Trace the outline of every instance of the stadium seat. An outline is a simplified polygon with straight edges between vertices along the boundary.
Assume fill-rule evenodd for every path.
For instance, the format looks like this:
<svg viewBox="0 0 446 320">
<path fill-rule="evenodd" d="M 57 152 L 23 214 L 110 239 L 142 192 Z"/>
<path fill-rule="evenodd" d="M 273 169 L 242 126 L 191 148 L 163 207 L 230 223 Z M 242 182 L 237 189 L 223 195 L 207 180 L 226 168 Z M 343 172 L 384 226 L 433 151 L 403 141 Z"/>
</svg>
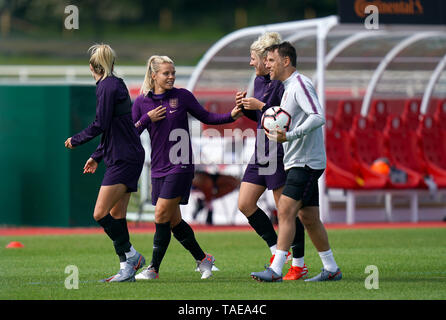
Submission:
<svg viewBox="0 0 446 320">
<path fill-rule="evenodd" d="M 442 130 L 446 130 L 446 99 L 444 99 L 438 101 L 436 108 L 434 112 L 434 122 L 435 120 L 437 126 L 439 126 Z"/>
<path fill-rule="evenodd" d="M 326 150 L 327 154 L 326 183 L 327 187 L 349 189 L 376 189 L 383 188 L 386 181 L 381 175 L 374 172 L 365 166 L 363 167 L 359 165 L 357 160 L 353 156 L 351 150 L 350 136 L 347 131 L 341 129 L 336 126 L 336 122 L 328 116 L 326 123 Z"/>
<path fill-rule="evenodd" d="M 404 125 L 415 130 L 417 129 L 419 124 L 420 110 L 421 100 L 419 99 L 410 99 L 405 101 L 404 108 L 402 115 L 402 121 Z"/>
<path fill-rule="evenodd" d="M 334 116 L 328 115 L 326 115 L 325 118 L 326 118 L 326 122 L 324 126 L 324 128 L 326 132 L 334 129 L 335 123 Z"/>
<path fill-rule="evenodd" d="M 339 129 L 346 130 L 348 131 L 351 127 L 353 120 L 354 114 L 355 116 L 354 104 L 352 101 L 348 101 L 340 100 L 337 107 L 336 111 L 335 118 L 336 127 Z"/>
<path fill-rule="evenodd" d="M 432 116 L 424 115 L 421 120 L 417 131 L 417 135 L 419 140 L 419 144 L 425 161 L 428 173 L 432 175 L 438 187 L 446 187 L 446 145 L 438 142 L 444 142 L 446 139 L 446 131 L 440 129 L 437 125 Z"/>
<path fill-rule="evenodd" d="M 371 124 L 369 119 L 357 115 L 354 120 L 352 128 L 350 132 L 350 136 L 352 140 L 352 148 L 360 166 L 366 167 L 370 168 L 375 160 L 382 158 L 386 158 L 390 160 L 389 153 L 385 137 L 381 131 L 375 129 Z M 392 189 L 408 189 L 415 188 L 419 183 L 418 179 L 408 174 L 408 180 L 404 183 L 396 183 L 392 182 L 389 176 L 385 177 L 386 182 L 384 187 Z M 391 166 L 396 164 L 390 162 Z"/>
<path fill-rule="evenodd" d="M 382 133 L 372 127 L 368 119 L 357 114 L 354 118 L 352 127 L 349 133 L 353 152 L 355 158 L 358 162 L 358 165 L 365 170 L 371 168 L 374 161 L 380 158 L 387 157 L 384 139 Z M 377 184 L 379 176 L 381 180 L 381 188 L 391 183 L 387 175 L 378 175 L 376 179 Z"/>
<path fill-rule="evenodd" d="M 387 104 L 384 100 L 374 100 L 372 102 L 370 110 L 368 114 L 368 119 L 370 124 L 373 128 L 382 132 L 386 124 L 387 118 L 389 114 L 389 112 Z"/>
<path fill-rule="evenodd" d="M 387 120 L 384 130 L 384 135 L 388 149 L 388 156 L 391 163 L 393 165 L 407 173 L 408 177 L 407 183 L 403 187 L 408 187 L 409 184 L 412 187 L 426 187 L 424 181 L 424 177 L 427 173 L 427 168 L 421 152 L 418 146 L 418 141 L 415 130 L 411 130 L 402 123 L 401 116 L 395 115 L 390 115 Z"/>
<path fill-rule="evenodd" d="M 231 129 L 233 130 L 237 128 L 242 130 L 242 131 L 246 129 L 250 129 L 254 130 L 253 134 L 256 134 L 257 123 L 244 116 L 240 118 L 236 121 L 230 123 L 219 125 L 211 125 L 203 124 L 203 130 L 210 129 L 210 128 L 215 129 L 224 137 L 224 129 Z M 225 113 L 229 112 L 233 109 L 235 105 L 233 101 L 228 100 L 226 101 L 209 101 L 205 103 L 204 107 L 207 111 L 215 113 Z"/>
<path fill-rule="evenodd" d="M 337 99 L 331 99 L 327 98 L 325 105 L 325 113 L 326 115 L 335 116 L 336 112 L 339 102 Z"/>
</svg>

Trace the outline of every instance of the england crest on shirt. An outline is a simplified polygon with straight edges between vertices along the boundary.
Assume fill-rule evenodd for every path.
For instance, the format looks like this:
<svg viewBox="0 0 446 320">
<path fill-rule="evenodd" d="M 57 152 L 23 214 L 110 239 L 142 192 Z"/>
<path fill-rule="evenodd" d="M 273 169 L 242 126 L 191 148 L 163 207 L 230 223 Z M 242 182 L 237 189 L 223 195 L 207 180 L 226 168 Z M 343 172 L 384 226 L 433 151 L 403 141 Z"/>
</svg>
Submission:
<svg viewBox="0 0 446 320">
<path fill-rule="evenodd" d="M 178 98 L 171 98 L 173 99 L 169 99 L 169 104 L 171 108 L 177 108 L 178 106 Z"/>
</svg>

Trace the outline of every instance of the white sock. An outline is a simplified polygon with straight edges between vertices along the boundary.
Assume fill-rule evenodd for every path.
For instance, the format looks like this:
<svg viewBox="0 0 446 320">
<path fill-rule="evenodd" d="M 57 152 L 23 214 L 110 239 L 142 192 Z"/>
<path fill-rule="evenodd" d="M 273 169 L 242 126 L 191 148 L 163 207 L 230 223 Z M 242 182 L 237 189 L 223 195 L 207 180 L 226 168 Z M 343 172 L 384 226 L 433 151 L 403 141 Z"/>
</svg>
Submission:
<svg viewBox="0 0 446 320">
<path fill-rule="evenodd" d="M 276 249 L 274 259 L 270 267 L 274 272 L 280 275 L 282 275 L 282 268 L 286 261 L 287 251 L 277 250 Z"/>
<path fill-rule="evenodd" d="M 271 254 L 274 255 L 276 251 L 276 245 L 274 245 L 270 247 Z"/>
<path fill-rule="evenodd" d="M 125 252 L 125 255 L 127 259 L 133 257 L 136 253 L 136 251 L 132 245 L 130 248 L 130 251 L 129 252 Z"/>
<path fill-rule="evenodd" d="M 293 258 L 292 261 L 292 266 L 299 267 L 301 267 L 301 269 L 304 265 L 304 257 L 300 257 L 302 258 Z"/>
<path fill-rule="evenodd" d="M 323 252 L 319 252 L 319 255 L 321 259 L 325 270 L 329 271 L 330 272 L 334 272 L 336 271 L 338 267 L 334 259 L 333 253 L 332 253 L 331 249 L 328 250 Z"/>
</svg>

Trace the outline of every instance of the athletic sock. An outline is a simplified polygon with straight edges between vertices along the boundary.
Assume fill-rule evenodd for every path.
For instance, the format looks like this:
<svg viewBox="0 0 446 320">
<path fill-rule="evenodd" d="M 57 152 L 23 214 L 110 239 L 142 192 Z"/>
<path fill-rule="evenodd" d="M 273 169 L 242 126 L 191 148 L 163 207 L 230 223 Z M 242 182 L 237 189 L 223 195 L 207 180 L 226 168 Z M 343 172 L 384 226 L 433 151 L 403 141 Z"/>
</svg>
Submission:
<svg viewBox="0 0 446 320">
<path fill-rule="evenodd" d="M 304 257 L 300 257 L 302 258 L 293 258 L 292 261 L 292 266 L 297 267 L 298 267 L 302 268 L 304 265 Z"/>
<path fill-rule="evenodd" d="M 172 232 L 174 236 L 183 246 L 187 250 L 191 253 L 195 260 L 199 260 L 200 261 L 205 258 L 205 254 L 201 248 L 196 240 L 193 230 L 188 223 L 182 220 L 179 224 L 173 228 L 172 227 Z"/>
<path fill-rule="evenodd" d="M 300 217 L 296 217 L 296 230 L 294 239 L 292 244 L 291 247 L 292 248 L 293 266 L 298 266 L 303 267 L 303 262 L 305 246 L 305 234 L 304 227 L 302 223 L 299 218 Z M 294 261 L 299 258 L 303 260 L 299 260 L 299 263 L 302 262 L 302 266 L 298 265 L 294 265 Z"/>
<path fill-rule="evenodd" d="M 114 219 L 109 213 L 105 216 L 97 221 L 103 228 L 106 233 L 113 242 L 116 254 L 117 254 L 121 262 L 126 261 L 126 257 L 125 253 L 129 251 L 131 246 L 129 239 L 129 234 L 127 226 L 127 222 L 125 218 L 121 219 Z"/>
<path fill-rule="evenodd" d="M 151 264 L 155 271 L 159 272 L 160 265 L 170 242 L 171 236 L 170 221 L 165 223 L 155 223 L 156 229 L 153 242 L 153 247 L 152 260 Z"/>
<path fill-rule="evenodd" d="M 126 254 L 125 255 L 127 259 L 133 257 L 136 253 L 136 251 L 133 246 L 131 246 L 129 251 L 124 253 Z"/>
<path fill-rule="evenodd" d="M 118 227 L 121 231 L 121 235 L 117 237 L 117 239 L 113 242 L 117 253 L 122 256 L 126 256 L 126 253 L 130 251 L 132 247 L 131 243 L 130 242 L 130 238 L 126 218 L 123 218 L 119 219 L 115 219 L 116 224 L 117 222 Z"/>
<path fill-rule="evenodd" d="M 287 255 L 288 253 L 287 251 L 277 250 L 276 250 L 274 259 L 270 267 L 274 272 L 280 275 L 282 275 L 282 270 L 284 263 L 285 265 Z"/>
<path fill-rule="evenodd" d="M 330 272 L 335 272 L 338 268 L 338 267 L 334 259 L 333 253 L 332 252 L 330 248 L 329 250 L 321 252 L 319 252 L 319 255 L 321 259 L 325 270 L 329 271 Z"/>
<path fill-rule="evenodd" d="M 272 255 L 274 255 L 277 247 L 276 243 L 275 245 L 271 246 L 270 249 Z"/>
<path fill-rule="evenodd" d="M 258 208 L 252 215 L 247 218 L 249 223 L 257 233 L 257 234 L 261 236 L 263 240 L 267 243 L 268 247 L 271 247 L 277 244 L 277 235 L 275 231 L 271 221 L 263 210 Z"/>
</svg>

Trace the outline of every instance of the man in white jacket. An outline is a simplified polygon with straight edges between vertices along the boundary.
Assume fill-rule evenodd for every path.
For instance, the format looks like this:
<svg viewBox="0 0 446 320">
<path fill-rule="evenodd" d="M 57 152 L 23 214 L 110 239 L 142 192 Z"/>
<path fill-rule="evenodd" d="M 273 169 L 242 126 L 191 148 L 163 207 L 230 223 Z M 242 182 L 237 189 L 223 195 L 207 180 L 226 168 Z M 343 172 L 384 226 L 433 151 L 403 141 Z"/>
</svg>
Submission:
<svg viewBox="0 0 446 320">
<path fill-rule="evenodd" d="M 283 144 L 285 154 L 283 159 L 287 177 L 284 189 L 280 198 L 278 207 L 279 229 L 277 247 L 275 257 L 270 266 L 261 272 L 254 272 L 250 274 L 256 280 L 268 282 L 282 281 L 282 269 L 284 264 L 295 233 L 295 221 L 297 214 L 302 222 L 319 254 L 323 264 L 322 272 L 314 277 L 304 281 L 323 281 L 338 280 L 342 279 L 342 274 L 334 259 L 329 243 L 327 233 L 319 217 L 319 203 L 318 180 L 325 170 L 326 164 L 326 155 L 322 127 L 325 123 L 325 118 L 311 80 L 296 71 L 296 50 L 288 41 L 269 47 L 266 66 L 270 73 L 270 79 L 283 81 L 285 89 L 281 102 L 281 107 L 292 116 L 289 132 L 279 131 L 267 133 L 268 138 Z"/>
</svg>

